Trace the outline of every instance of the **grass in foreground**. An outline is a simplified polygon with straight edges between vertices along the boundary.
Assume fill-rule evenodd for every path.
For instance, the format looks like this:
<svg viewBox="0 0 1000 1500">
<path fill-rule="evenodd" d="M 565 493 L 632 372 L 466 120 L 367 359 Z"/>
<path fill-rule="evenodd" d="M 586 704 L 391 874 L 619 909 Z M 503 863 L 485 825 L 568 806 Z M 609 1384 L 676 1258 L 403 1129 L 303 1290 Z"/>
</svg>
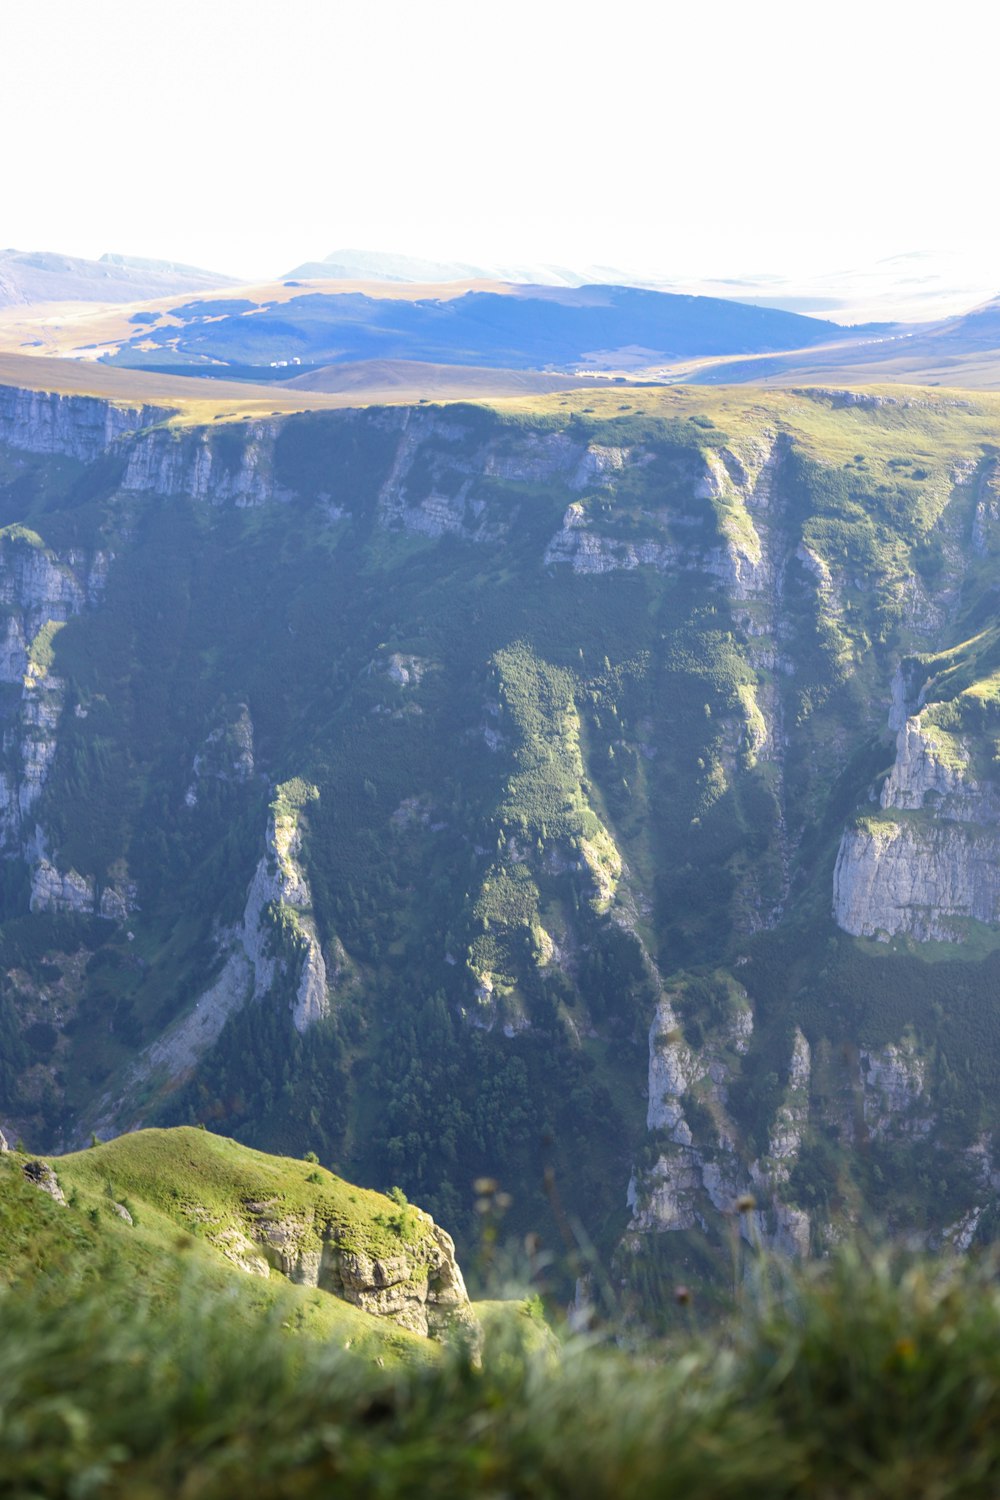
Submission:
<svg viewBox="0 0 1000 1500">
<path fill-rule="evenodd" d="M 232 1298 L 188 1288 L 171 1309 L 136 1303 L 127 1314 L 96 1286 L 55 1304 L 42 1289 L 4 1293 L 0 1308 L 0 1496 L 151 1497 L 220 1500 L 224 1497 L 437 1496 L 748 1497 L 818 1496 L 838 1499 L 992 1497 L 1000 1488 L 1000 1297 L 993 1265 L 911 1258 L 847 1248 L 828 1261 L 795 1271 L 769 1263 L 733 1327 L 710 1340 L 695 1334 L 636 1354 L 577 1340 L 560 1348 L 509 1333 L 488 1341 L 481 1368 L 460 1351 L 431 1366 L 380 1370 L 327 1347 L 289 1337 L 274 1316 L 248 1327 L 232 1317 Z"/>
</svg>

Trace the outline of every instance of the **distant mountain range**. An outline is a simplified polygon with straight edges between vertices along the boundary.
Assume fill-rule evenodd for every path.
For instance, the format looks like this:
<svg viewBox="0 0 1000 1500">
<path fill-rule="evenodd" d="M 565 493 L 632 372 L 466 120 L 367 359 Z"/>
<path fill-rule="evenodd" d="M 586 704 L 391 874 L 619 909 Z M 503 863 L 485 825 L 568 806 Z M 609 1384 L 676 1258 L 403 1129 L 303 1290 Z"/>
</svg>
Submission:
<svg viewBox="0 0 1000 1500">
<path fill-rule="evenodd" d="M 919 252 L 900 253 L 871 264 L 849 264 L 806 274 L 734 271 L 723 276 L 695 269 L 671 275 L 654 266 L 626 268 L 601 264 L 554 264 L 543 262 L 490 262 L 442 261 L 371 250 L 337 249 L 323 259 L 309 261 L 286 273 L 289 278 L 404 283 L 441 283 L 476 280 L 568 286 L 601 283 L 713 297 L 856 324 L 876 320 L 926 321 L 957 315 L 992 296 L 997 287 L 992 266 L 971 263 L 966 255 Z"/>
<path fill-rule="evenodd" d="M 461 261 L 441 261 L 388 252 L 340 248 L 319 261 L 306 262 L 286 273 L 287 278 L 310 279 L 380 281 L 435 284 L 469 280 L 480 280 L 573 287 L 596 282 L 624 285 L 643 284 L 635 276 L 618 268 L 602 265 L 591 265 L 574 268 L 542 262 L 509 262 L 473 263 Z"/>
<path fill-rule="evenodd" d="M 691 375 L 692 382 L 705 384 L 764 383 L 780 385 L 834 381 L 852 384 L 897 382 L 984 389 L 1000 389 L 1000 298 L 995 298 L 960 316 L 909 328 L 899 324 L 889 335 L 876 336 L 811 354 L 801 350 L 776 356 L 709 364 Z"/>
<path fill-rule="evenodd" d="M 45 302 L 68 301 L 123 302 L 144 300 L 236 284 L 234 278 L 167 261 L 144 259 L 109 253 L 92 260 L 45 251 L 25 252 L 9 248 L 0 251 L 0 308 Z"/>
<path fill-rule="evenodd" d="M 304 289 L 299 295 L 268 298 L 207 298 L 133 314 L 133 331 L 105 360 L 126 366 L 222 373 L 287 370 L 365 360 L 411 360 L 456 366 L 498 366 L 510 369 L 631 370 L 683 359 L 754 354 L 804 348 L 848 338 L 849 331 L 827 321 L 727 301 L 610 285 L 578 287 L 505 286 L 453 295 L 442 288 L 427 297 L 378 297 L 357 292 Z"/>
<path fill-rule="evenodd" d="M 106 255 L 95 261 L 47 253 L 0 252 L 0 348 L 158 372 L 270 383 L 302 380 L 306 389 L 343 393 L 403 391 L 412 399 L 524 393 L 524 375 L 540 371 L 540 390 L 578 374 L 635 382 L 782 385 L 904 383 L 977 388 L 1000 388 L 1000 298 L 944 315 L 948 278 L 933 257 L 897 257 L 860 274 L 845 269 L 821 284 L 762 277 L 698 282 L 698 292 L 670 285 L 644 286 L 619 269 L 522 263 L 495 265 L 425 259 L 379 251 L 343 249 L 294 268 L 281 281 L 252 285 L 173 262 Z M 846 324 L 806 312 L 828 307 L 841 319 L 852 295 L 861 308 L 899 299 L 905 291 L 924 322 Z M 93 316 L 75 304 L 94 303 Z"/>
</svg>

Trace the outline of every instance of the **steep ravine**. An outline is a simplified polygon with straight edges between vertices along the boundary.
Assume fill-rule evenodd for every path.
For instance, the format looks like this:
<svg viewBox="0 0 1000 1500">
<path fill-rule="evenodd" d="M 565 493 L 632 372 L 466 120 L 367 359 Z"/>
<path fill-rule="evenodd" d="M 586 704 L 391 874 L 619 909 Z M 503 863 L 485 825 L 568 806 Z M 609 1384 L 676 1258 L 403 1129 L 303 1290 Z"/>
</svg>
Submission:
<svg viewBox="0 0 1000 1500">
<path fill-rule="evenodd" d="M 444 1180 L 455 1203 L 475 1176 L 534 1171 L 533 1142 L 582 1118 L 575 1212 L 593 1195 L 628 1246 L 694 1233 L 724 1240 L 737 1198 L 756 1200 L 740 1220 L 743 1236 L 801 1254 L 858 1220 L 917 1142 L 937 1164 L 958 1128 L 938 1097 L 964 1076 L 949 1052 L 946 981 L 916 1020 L 864 970 L 873 938 L 955 944 L 981 959 L 1000 925 L 1000 833 L 990 581 L 1000 546 L 995 467 L 963 432 L 935 470 L 917 464 L 880 409 L 808 392 L 700 414 L 692 397 L 629 396 L 614 408 L 505 420 L 483 408 L 384 409 L 174 428 L 160 410 L 7 391 L 0 406 L 15 484 L 3 491 L 10 513 L 37 473 L 34 509 L 0 536 L 2 743 L 0 826 L 18 911 L 5 967 L 8 1005 L 22 1020 L 33 1091 L 3 1115 L 76 1139 L 155 1119 L 166 1101 L 244 1131 L 314 1132 L 404 1187 Z M 926 1214 L 925 1236 L 958 1243 L 989 1216 L 994 1146 L 970 1112 L 958 1147 L 969 1189 L 947 1225 Z M 856 1013 L 823 1005 L 840 971 L 860 980 Z M 887 1197 L 900 1224 L 926 1184 Z M 840 1169 L 872 1148 L 882 1179 Z M 52 932 L 64 946 L 34 954 L 24 932 Z M 646 1075 L 646 1135 L 631 1130 Z"/>
</svg>

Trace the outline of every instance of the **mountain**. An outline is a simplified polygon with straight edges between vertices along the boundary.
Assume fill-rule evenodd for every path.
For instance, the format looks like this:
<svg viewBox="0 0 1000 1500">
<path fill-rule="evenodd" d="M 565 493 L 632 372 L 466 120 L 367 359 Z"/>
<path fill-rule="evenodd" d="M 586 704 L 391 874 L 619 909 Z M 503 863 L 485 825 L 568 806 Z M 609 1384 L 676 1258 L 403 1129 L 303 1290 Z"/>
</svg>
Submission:
<svg viewBox="0 0 1000 1500">
<path fill-rule="evenodd" d="M 574 288 L 508 286 L 456 294 L 442 287 L 435 296 L 385 297 L 354 291 L 305 290 L 273 299 L 199 299 L 133 314 L 134 329 L 103 359 L 124 366 L 214 372 L 326 365 L 372 359 L 528 369 L 623 369 L 688 358 L 764 352 L 835 342 L 850 335 L 837 325 L 787 312 L 751 307 L 718 299 L 684 296 L 616 286 L 589 286 Z"/>
<path fill-rule="evenodd" d="M 463 1255 L 480 1233 L 472 1183 L 485 1178 L 513 1197 L 500 1226 L 513 1239 L 537 1230 L 553 1246 L 579 1222 L 626 1296 L 648 1311 L 678 1278 L 725 1284 L 735 1199 L 754 1199 L 746 1236 L 794 1251 L 822 1250 L 859 1222 L 962 1248 L 996 1236 L 1000 946 L 1000 617 L 995 575 L 1000 549 L 999 401 L 965 392 L 616 388 L 479 403 L 235 415 L 203 382 L 178 418 L 170 404 L 45 392 L 42 361 L 23 360 L 24 385 L 0 390 L 0 708 L 3 714 L 0 1113 L 7 1134 L 46 1152 L 139 1127 L 203 1123 L 266 1151 L 316 1153 L 357 1182 L 399 1185 L 455 1232 Z"/>
<path fill-rule="evenodd" d="M 27 252 L 0 249 L 0 308 L 61 301 L 132 302 L 235 284 L 236 279 L 171 262 L 108 254 L 92 260 L 49 252 Z"/>
<path fill-rule="evenodd" d="M 285 278 L 364 281 L 379 280 L 430 284 L 469 280 L 498 281 L 567 286 L 577 286 L 595 280 L 595 268 L 577 269 L 543 263 L 495 263 L 484 265 L 463 262 L 430 260 L 388 252 L 342 249 L 333 252 L 320 261 L 307 262 L 287 272 Z M 600 278 L 619 285 L 631 284 L 629 277 L 602 266 L 599 270 Z"/>
<path fill-rule="evenodd" d="M 1000 387 L 1000 298 L 995 298 L 961 315 L 930 324 L 891 329 L 838 348 L 828 348 L 817 354 L 801 351 L 738 362 L 714 361 L 691 373 L 692 381 L 718 385 L 746 382 L 786 385 L 828 381 L 925 383 L 929 385 L 971 389 L 995 389 Z"/>
<path fill-rule="evenodd" d="M 497 279 L 485 267 L 463 262 L 444 262 L 385 252 L 344 249 L 335 251 L 319 261 L 306 262 L 285 273 L 285 279 L 356 280 L 384 280 L 397 282 L 442 283 L 472 279 Z"/>
<path fill-rule="evenodd" d="M 404 255 L 358 250 L 337 250 L 321 261 L 309 261 L 286 273 L 287 277 L 306 279 L 388 280 L 399 283 L 433 283 L 471 279 L 566 286 L 600 283 L 651 289 L 663 292 L 716 297 L 753 305 L 828 318 L 845 325 L 888 320 L 926 323 L 962 313 L 988 295 L 993 281 L 988 269 L 965 254 L 906 252 L 872 263 L 839 265 L 820 273 L 797 274 L 777 271 L 744 275 L 666 274 L 656 265 L 630 271 L 605 265 L 554 265 L 536 262 L 478 264 L 450 261 L 430 261 Z"/>
</svg>

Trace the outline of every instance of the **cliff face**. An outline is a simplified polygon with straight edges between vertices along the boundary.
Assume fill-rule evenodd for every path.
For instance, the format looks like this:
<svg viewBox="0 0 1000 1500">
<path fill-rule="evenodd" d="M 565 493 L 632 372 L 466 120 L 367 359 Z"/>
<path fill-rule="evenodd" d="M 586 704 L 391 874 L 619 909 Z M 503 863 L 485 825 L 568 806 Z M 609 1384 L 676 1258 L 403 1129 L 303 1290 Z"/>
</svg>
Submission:
<svg viewBox="0 0 1000 1500">
<path fill-rule="evenodd" d="M 309 1215 L 282 1216 L 268 1203 L 248 1202 L 241 1226 L 230 1226 L 215 1234 L 214 1241 L 225 1257 L 250 1274 L 268 1277 L 273 1269 L 293 1282 L 330 1293 L 374 1316 L 388 1318 L 414 1333 L 440 1340 L 462 1328 L 475 1333 L 476 1324 L 451 1236 L 420 1210 L 409 1211 L 409 1230 L 401 1229 L 395 1249 L 378 1252 L 358 1247 L 356 1230 Z"/>
<path fill-rule="evenodd" d="M 316 788 L 296 780 L 279 788 L 270 808 L 262 853 L 249 886 L 240 923 L 215 932 L 216 955 L 223 963 L 216 980 L 134 1061 L 119 1093 L 101 1098 L 96 1127 L 105 1134 L 123 1126 L 134 1128 L 148 1118 L 152 1080 L 171 1088 L 187 1077 L 218 1040 L 229 1019 L 251 1003 L 285 1008 L 299 1034 L 330 1015 L 331 999 L 351 987 L 351 964 L 337 938 L 332 943 L 333 964 L 328 968 L 314 918 L 309 880 L 301 861 L 303 809 L 318 796 Z M 53 881 L 52 902 L 78 901 L 77 910 L 92 910 L 93 892 L 80 878 L 59 877 L 46 865 L 43 878 Z M 245 748 L 235 763 L 237 774 L 246 769 Z M 246 718 L 237 722 L 242 734 L 253 733 Z"/>
<path fill-rule="evenodd" d="M 272 421 L 250 421 L 239 428 L 239 441 L 227 443 L 218 433 L 162 430 L 144 433 L 128 446 L 120 487 L 127 493 L 181 496 L 212 505 L 256 506 L 272 501 L 288 501 L 291 491 L 276 482 L 274 474 L 274 446 L 278 425 Z"/>
<path fill-rule="evenodd" d="M 962 921 L 972 920 L 995 925 L 1000 917 L 1000 840 L 995 833 L 974 824 L 951 826 L 944 820 L 909 824 L 887 820 L 848 830 L 842 839 L 834 877 L 834 911 L 838 925 L 853 935 L 881 938 L 904 934 L 920 941 L 962 941 Z"/>
<path fill-rule="evenodd" d="M 788 1200 L 787 1188 L 808 1128 L 811 1067 L 809 1043 L 796 1027 L 781 1101 L 770 1124 L 766 1151 L 759 1159 L 749 1154 L 727 1107 L 730 1088 L 749 1049 L 754 1017 L 745 992 L 735 989 L 728 998 L 729 1014 L 718 1030 L 697 1052 L 685 1042 L 683 1032 L 669 999 L 661 1000 L 650 1032 L 647 1128 L 653 1133 L 659 1153 L 653 1167 L 634 1174 L 627 1193 L 632 1216 L 629 1233 L 634 1251 L 637 1235 L 699 1228 L 706 1233 L 730 1220 L 746 1240 L 800 1256 L 810 1250 L 810 1216 Z M 701 1127 L 696 1138 L 685 1114 L 685 1104 Z"/>
<path fill-rule="evenodd" d="M 897 734 L 895 761 L 880 795 L 882 814 L 844 831 L 834 873 L 834 914 L 840 927 L 855 935 L 885 938 L 903 934 L 918 940 L 961 940 L 967 920 L 994 925 L 1000 920 L 1000 793 L 974 780 L 969 749 L 961 737 L 942 731 L 919 714 L 905 718 Z"/>
<path fill-rule="evenodd" d="M 954 1136 L 964 1165 L 925 1232 L 939 1237 L 974 1211 L 988 1223 L 993 1098 L 974 1026 L 985 1025 L 1000 912 L 998 630 L 990 589 L 1000 548 L 996 464 L 967 411 L 941 407 L 949 442 L 922 464 L 924 408 L 884 409 L 810 392 L 700 409 L 692 393 L 617 392 L 586 407 L 504 418 L 483 408 L 366 410 L 175 429 L 153 410 L 6 392 L 0 417 L 0 714 L 0 825 L 11 916 L 4 924 L 0 1024 L 22 1049 L 0 1081 L 1 1118 L 52 1142 L 168 1117 L 348 1156 L 358 1173 L 464 1203 L 470 1180 L 538 1181 L 543 1139 L 580 1134 L 561 1164 L 574 1213 L 597 1202 L 633 1248 L 729 1234 L 733 1202 L 753 1197 L 741 1233 L 801 1254 L 874 1203 L 900 1226 Z M 334 1244 L 303 1269 L 388 1297 L 393 1271 L 349 1262 Z M 884 948 L 887 969 L 856 936 L 967 943 L 958 971 Z M 248 1228 L 247 1264 L 272 1261 Z"/>
<path fill-rule="evenodd" d="M 167 418 L 170 411 L 152 406 L 120 404 L 97 398 L 31 391 L 12 387 L 0 387 L 0 430 L 5 444 L 26 453 L 65 456 L 89 464 L 137 432 Z"/>
<path fill-rule="evenodd" d="M 0 534 L 0 606 L 4 611 L 4 637 L 0 650 L 0 682 L 7 687 L 0 710 L 3 720 L 3 767 L 0 771 L 0 846 L 8 856 L 22 855 L 32 867 L 32 910 L 98 911 L 111 917 L 135 895 L 111 885 L 97 899 L 93 883 L 71 870 L 62 874 L 47 859 L 45 837 L 36 822 L 37 806 L 57 749 L 59 726 L 66 707 L 66 683 L 53 669 L 54 641 L 66 621 L 96 606 L 105 586 L 112 559 L 110 553 L 69 548 L 61 553 L 46 549 L 35 532 L 15 526 Z"/>
</svg>

